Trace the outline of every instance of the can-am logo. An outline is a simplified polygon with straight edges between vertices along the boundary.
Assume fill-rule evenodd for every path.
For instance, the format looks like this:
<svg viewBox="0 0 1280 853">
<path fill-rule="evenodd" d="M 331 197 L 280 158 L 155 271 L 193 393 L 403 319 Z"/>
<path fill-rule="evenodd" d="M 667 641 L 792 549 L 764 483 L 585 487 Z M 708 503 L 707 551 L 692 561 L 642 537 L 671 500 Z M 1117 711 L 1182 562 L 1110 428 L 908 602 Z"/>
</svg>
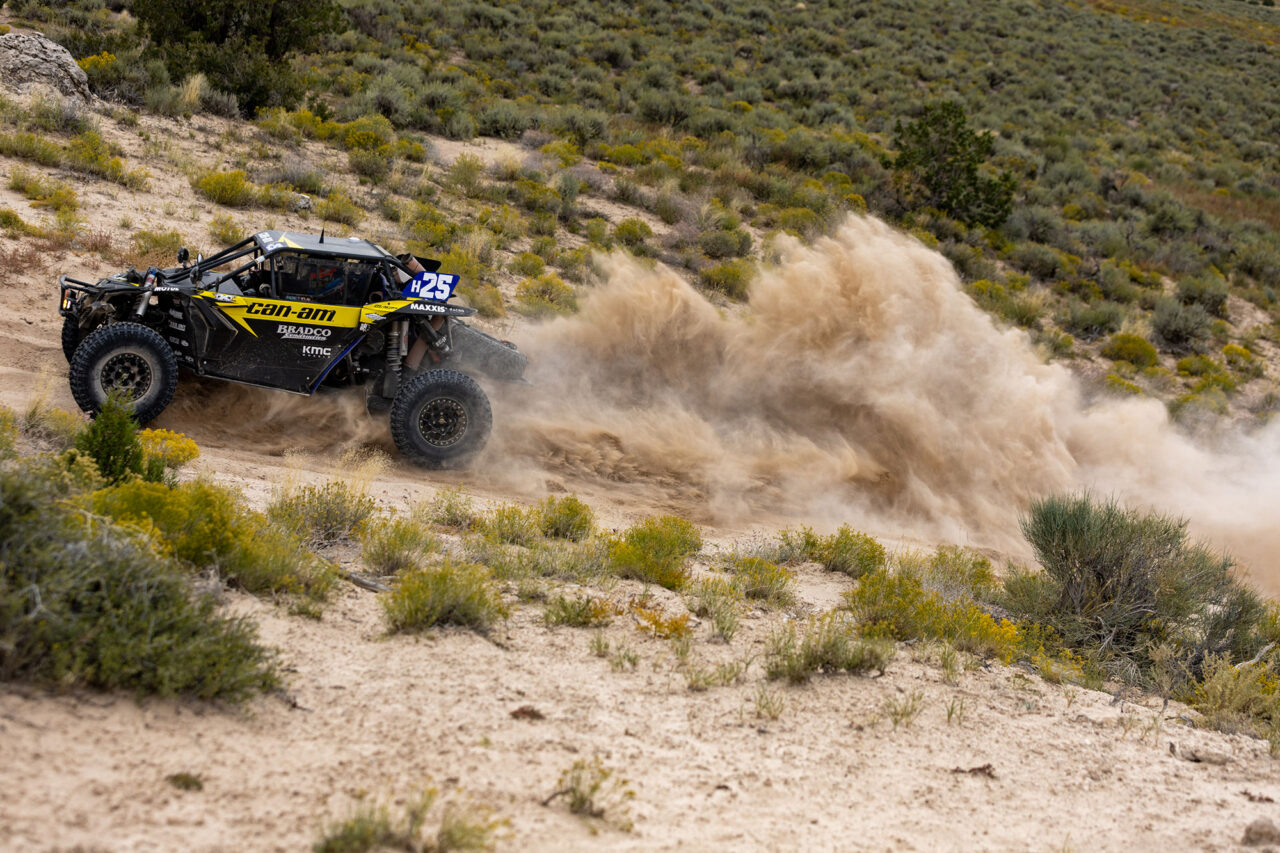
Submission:
<svg viewBox="0 0 1280 853">
<path fill-rule="evenodd" d="M 291 340 L 323 341 L 330 337 L 332 330 L 328 328 L 308 326 L 286 325 L 277 326 L 278 333 L 282 339 Z"/>
</svg>

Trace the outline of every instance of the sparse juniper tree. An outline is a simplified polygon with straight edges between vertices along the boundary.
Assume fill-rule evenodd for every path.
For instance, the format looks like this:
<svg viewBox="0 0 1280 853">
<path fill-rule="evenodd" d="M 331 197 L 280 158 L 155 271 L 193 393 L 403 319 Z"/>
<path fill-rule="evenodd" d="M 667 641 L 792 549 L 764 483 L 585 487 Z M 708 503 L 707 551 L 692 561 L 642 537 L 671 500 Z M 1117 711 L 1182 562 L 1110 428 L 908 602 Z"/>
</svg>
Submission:
<svg viewBox="0 0 1280 853">
<path fill-rule="evenodd" d="M 993 135 L 968 129 L 966 116 L 960 106 L 951 102 L 942 102 L 925 107 L 920 118 L 904 127 L 900 121 L 895 128 L 898 155 L 892 164 L 895 181 L 907 209 L 934 208 L 968 224 L 999 227 L 1010 215 L 1016 179 L 1004 171 L 993 177 L 984 177 L 981 168 L 994 149 Z"/>
<path fill-rule="evenodd" d="M 135 0 L 131 9 L 151 40 L 151 49 L 158 52 L 175 78 L 198 72 L 203 73 L 216 88 L 237 95 L 241 109 L 251 116 L 259 106 L 289 105 L 300 96 L 300 84 L 284 60 L 295 51 L 318 51 L 318 42 L 325 34 L 339 30 L 344 18 L 335 0 L 199 0 L 190 3 L 177 0 Z"/>
</svg>

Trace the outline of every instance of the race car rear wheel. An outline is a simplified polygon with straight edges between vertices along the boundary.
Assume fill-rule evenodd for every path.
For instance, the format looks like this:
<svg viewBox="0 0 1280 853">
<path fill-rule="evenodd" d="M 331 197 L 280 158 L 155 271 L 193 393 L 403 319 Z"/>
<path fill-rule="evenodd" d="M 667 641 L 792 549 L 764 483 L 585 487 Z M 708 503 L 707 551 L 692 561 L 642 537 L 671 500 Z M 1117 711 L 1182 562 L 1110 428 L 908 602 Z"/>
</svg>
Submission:
<svg viewBox="0 0 1280 853">
<path fill-rule="evenodd" d="M 478 384 L 466 374 L 451 370 L 431 370 L 416 376 L 404 385 L 395 396 L 391 409 L 390 424 L 392 436 L 400 452 L 416 463 L 431 468 L 458 467 L 484 447 L 492 426 L 492 413 L 488 399 Z"/>
<path fill-rule="evenodd" d="M 69 372 L 71 391 L 80 409 L 95 416 L 111 392 L 119 394 L 132 408 L 138 422 L 143 425 L 158 416 L 171 401 L 177 386 L 178 370 L 176 358 L 171 348 L 157 332 L 138 323 L 119 323 L 101 327 L 88 335 L 74 351 Z"/>
</svg>

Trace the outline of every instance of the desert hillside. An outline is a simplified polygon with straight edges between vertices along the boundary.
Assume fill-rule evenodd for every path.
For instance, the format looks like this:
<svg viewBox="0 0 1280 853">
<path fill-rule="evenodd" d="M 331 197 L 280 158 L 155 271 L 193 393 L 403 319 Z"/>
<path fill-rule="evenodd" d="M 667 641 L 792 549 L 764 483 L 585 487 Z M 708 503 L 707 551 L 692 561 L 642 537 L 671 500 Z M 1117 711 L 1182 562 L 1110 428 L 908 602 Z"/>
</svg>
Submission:
<svg viewBox="0 0 1280 853">
<path fill-rule="evenodd" d="M 239 17 L 221 3 L 11 1 L 0 7 L 0 665 L 0 845 L 22 850 L 905 849 L 1235 849 L 1280 844 L 1280 605 L 1280 301 L 1277 14 L 1271 5 L 1222 0 L 1134 3 L 943 5 L 926 15 L 908 4 L 314 3 L 269 2 Z M 358 388 L 306 397 L 181 374 L 174 403 L 142 429 L 122 413 L 86 418 L 69 392 L 56 280 L 173 265 L 179 247 L 206 255 L 264 228 L 361 239 L 442 261 L 479 326 L 529 355 L 528 385 L 480 380 L 493 405 L 493 436 L 465 470 L 410 466 Z M 265 40 L 264 33 L 275 14 L 293 16 L 293 33 Z"/>
</svg>

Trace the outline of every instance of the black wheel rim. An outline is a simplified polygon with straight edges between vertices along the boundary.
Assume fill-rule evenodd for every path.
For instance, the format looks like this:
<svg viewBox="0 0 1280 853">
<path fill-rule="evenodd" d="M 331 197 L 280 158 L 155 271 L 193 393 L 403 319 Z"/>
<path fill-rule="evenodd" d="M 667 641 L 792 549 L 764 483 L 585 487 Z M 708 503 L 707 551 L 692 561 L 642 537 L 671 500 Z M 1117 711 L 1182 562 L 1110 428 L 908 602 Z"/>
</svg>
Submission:
<svg viewBox="0 0 1280 853">
<path fill-rule="evenodd" d="M 460 441 L 467 431 L 468 419 L 465 407 L 457 400 L 445 397 L 430 399 L 423 407 L 418 418 L 418 428 L 424 440 L 434 447 L 449 447 Z"/>
<path fill-rule="evenodd" d="M 141 398 L 150 390 L 153 380 L 153 374 L 150 363 L 142 356 L 136 353 L 129 352 L 117 354 L 108 359 L 103 366 L 101 373 L 102 384 L 105 391 L 119 393 L 128 401 L 136 401 Z"/>
</svg>

